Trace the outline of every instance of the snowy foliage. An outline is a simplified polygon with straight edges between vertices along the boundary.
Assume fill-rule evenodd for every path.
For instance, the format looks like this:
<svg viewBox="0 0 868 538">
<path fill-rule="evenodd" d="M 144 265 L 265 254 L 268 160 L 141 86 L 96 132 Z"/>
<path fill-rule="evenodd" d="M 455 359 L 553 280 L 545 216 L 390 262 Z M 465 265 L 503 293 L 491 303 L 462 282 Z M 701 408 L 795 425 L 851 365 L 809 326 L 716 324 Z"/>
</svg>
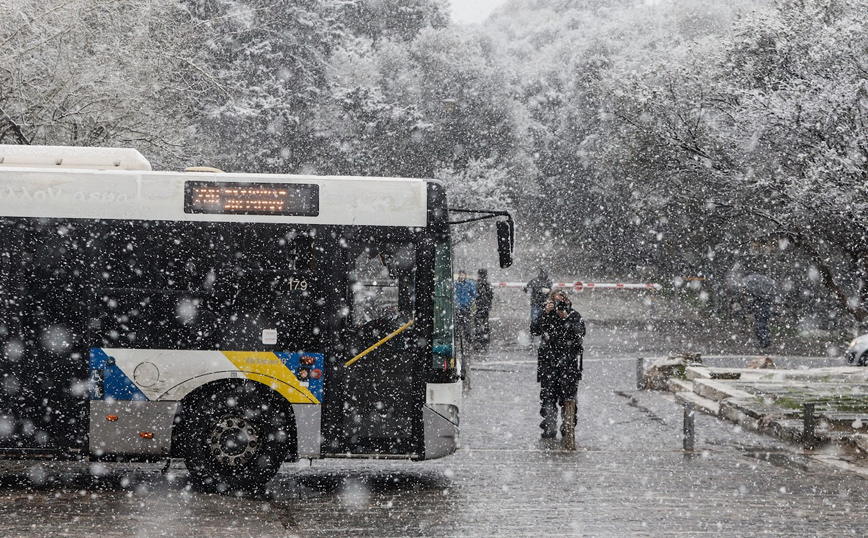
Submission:
<svg viewBox="0 0 868 538">
<path fill-rule="evenodd" d="M 493 52 L 491 41 L 480 36 L 461 36 L 455 30 L 426 28 L 409 45 L 399 40 L 382 40 L 376 43 L 364 39 L 356 40 L 334 55 L 332 78 L 333 94 L 339 96 L 330 109 L 323 109 L 318 125 L 321 137 L 328 141 L 328 155 L 320 160 L 322 169 L 339 173 L 424 177 L 433 177 L 446 180 L 454 205 L 490 208 L 503 207 L 519 193 L 529 165 L 520 135 L 524 119 L 520 105 L 510 92 L 510 73 Z"/>
<path fill-rule="evenodd" d="M 0 3 L 0 137 L 1 143 L 63 144 L 76 145 L 133 146 L 158 155 L 176 150 L 185 139 L 184 124 L 175 120 L 183 110 L 185 88 L 166 75 L 178 70 L 182 60 L 175 53 L 180 44 L 169 22 L 179 11 L 174 2 L 158 0 L 15 0 Z"/>
<path fill-rule="evenodd" d="M 690 274 L 708 276 L 723 293 L 727 277 L 739 271 L 773 269 L 776 277 L 824 309 L 828 303 L 812 291 L 817 281 L 858 320 L 868 320 L 868 233 L 859 216 L 866 213 L 868 3 L 864 0 L 734 0 L 710 3 L 698 0 L 509 0 L 483 26 L 450 27 L 443 0 L 80 0 L 39 2 L 16 0 L 0 4 L 0 142 L 135 146 L 160 167 L 207 163 L 232 171 L 437 177 L 447 183 L 454 207 L 511 206 L 531 244 L 549 236 L 560 263 L 592 273 L 674 280 Z"/>
<path fill-rule="evenodd" d="M 857 216 L 865 211 L 866 135 L 866 31 L 868 7 L 864 1 L 780 1 L 771 9 L 743 16 L 734 24 L 732 37 L 722 46 L 691 51 L 678 63 L 660 63 L 642 72 L 625 85 L 615 112 L 624 128 L 618 141 L 639 154 L 637 175 L 659 195 L 657 207 L 649 207 L 654 214 L 668 213 L 688 216 L 678 225 L 671 217 L 667 223 L 677 239 L 668 246 L 699 253 L 703 244 L 720 259 L 738 256 L 757 244 L 793 246 L 821 276 L 823 284 L 858 320 L 865 320 L 867 230 Z M 798 267 L 798 255 L 782 251 L 777 255 Z"/>
<path fill-rule="evenodd" d="M 311 138 L 307 123 L 311 107 L 326 96 L 325 74 L 332 48 L 343 36 L 337 19 L 342 1 L 289 1 L 283 0 L 230 1 L 203 0 L 191 3 L 189 25 L 196 28 L 197 45 L 193 51 L 195 64 L 201 68 L 202 75 L 193 80 L 202 91 L 199 96 L 201 119 L 201 146 L 212 146 L 212 161 L 226 170 L 253 172 L 283 172 L 301 165 L 310 148 Z"/>
</svg>

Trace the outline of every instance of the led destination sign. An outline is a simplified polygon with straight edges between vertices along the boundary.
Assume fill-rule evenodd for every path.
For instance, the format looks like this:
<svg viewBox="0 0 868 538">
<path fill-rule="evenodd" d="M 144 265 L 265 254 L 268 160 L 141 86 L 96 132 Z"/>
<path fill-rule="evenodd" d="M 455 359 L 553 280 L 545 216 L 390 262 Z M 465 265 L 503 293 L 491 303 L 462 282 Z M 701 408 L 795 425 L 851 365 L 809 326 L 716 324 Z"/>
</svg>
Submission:
<svg viewBox="0 0 868 538">
<path fill-rule="evenodd" d="M 261 184 L 203 181 L 187 181 L 185 185 L 185 213 L 297 216 L 319 216 L 319 186 L 314 184 L 259 183 Z"/>
</svg>

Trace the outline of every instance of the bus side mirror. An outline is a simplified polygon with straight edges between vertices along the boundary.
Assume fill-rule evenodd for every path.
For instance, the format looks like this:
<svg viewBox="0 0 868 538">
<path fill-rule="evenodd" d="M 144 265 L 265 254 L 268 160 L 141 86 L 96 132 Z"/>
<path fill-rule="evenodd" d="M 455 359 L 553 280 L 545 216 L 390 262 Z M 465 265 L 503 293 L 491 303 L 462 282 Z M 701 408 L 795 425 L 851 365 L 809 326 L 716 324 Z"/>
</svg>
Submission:
<svg viewBox="0 0 868 538">
<path fill-rule="evenodd" d="M 498 246 L 499 264 L 501 268 L 505 268 L 511 266 L 513 262 L 512 255 L 514 248 L 514 223 L 510 215 L 507 220 L 497 221 L 496 226 Z"/>
</svg>

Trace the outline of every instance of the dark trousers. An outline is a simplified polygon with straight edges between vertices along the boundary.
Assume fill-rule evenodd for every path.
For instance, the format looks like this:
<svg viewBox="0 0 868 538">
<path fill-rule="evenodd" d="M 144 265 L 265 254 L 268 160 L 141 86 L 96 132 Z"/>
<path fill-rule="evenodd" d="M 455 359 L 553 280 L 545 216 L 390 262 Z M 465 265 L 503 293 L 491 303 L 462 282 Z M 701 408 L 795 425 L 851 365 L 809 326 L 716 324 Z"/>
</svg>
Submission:
<svg viewBox="0 0 868 538">
<path fill-rule="evenodd" d="M 485 349 L 489 346 L 490 340 L 490 333 L 489 310 L 477 309 L 474 318 L 475 342 L 478 347 Z"/>
<path fill-rule="evenodd" d="M 533 305 L 531 305 L 530 318 L 530 326 L 532 327 L 534 323 L 539 316 L 543 311 L 543 308 Z"/>
<path fill-rule="evenodd" d="M 750 304 L 755 320 L 755 332 L 760 347 L 768 347 L 770 344 L 770 336 L 769 321 L 772 316 L 771 303 L 765 300 L 755 299 Z"/>
<path fill-rule="evenodd" d="M 561 424 L 561 432 L 563 436 L 564 400 L 576 400 L 578 384 L 578 377 L 565 372 L 551 371 L 553 372 L 542 372 L 540 376 L 541 389 L 540 394 L 541 407 L 540 414 L 543 419 L 540 425 L 545 435 L 554 435 L 557 429 L 559 408 L 562 416 Z M 577 418 L 574 416 L 574 427 L 577 423 Z"/>
<path fill-rule="evenodd" d="M 764 316 L 756 316 L 755 323 L 755 331 L 759 345 L 764 348 L 770 346 L 770 339 L 769 318 Z"/>
<path fill-rule="evenodd" d="M 455 312 L 455 335 L 458 339 L 463 352 L 465 350 L 465 346 L 469 346 L 471 342 L 471 312 L 470 308 L 457 308 Z"/>
</svg>

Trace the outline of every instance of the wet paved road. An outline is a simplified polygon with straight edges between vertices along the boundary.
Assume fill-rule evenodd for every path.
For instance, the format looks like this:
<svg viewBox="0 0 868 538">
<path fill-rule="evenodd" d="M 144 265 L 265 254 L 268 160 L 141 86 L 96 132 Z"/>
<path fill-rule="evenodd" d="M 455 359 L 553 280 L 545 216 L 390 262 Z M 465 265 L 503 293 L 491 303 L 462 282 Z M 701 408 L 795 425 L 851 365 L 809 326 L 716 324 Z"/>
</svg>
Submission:
<svg viewBox="0 0 868 538">
<path fill-rule="evenodd" d="M 566 453 L 557 442 L 543 442 L 539 438 L 533 353 L 513 348 L 474 358 L 471 390 L 465 401 L 461 450 L 450 458 L 423 463 L 331 460 L 285 467 L 264 496 L 244 498 L 202 494 L 187 489 L 184 466 L 176 463 L 165 477 L 155 465 L 116 466 L 0 464 L 0 516 L 6 536 L 336 536 L 821 536 L 865 535 L 868 481 L 856 474 L 827 466 L 769 438 L 738 431 L 731 425 L 703 415 L 697 417 L 697 451 L 689 456 L 680 451 L 681 408 L 661 395 L 635 391 L 635 358 L 685 347 L 658 331 L 593 326 L 587 346 L 586 377 L 580 388 L 578 450 Z"/>
</svg>

